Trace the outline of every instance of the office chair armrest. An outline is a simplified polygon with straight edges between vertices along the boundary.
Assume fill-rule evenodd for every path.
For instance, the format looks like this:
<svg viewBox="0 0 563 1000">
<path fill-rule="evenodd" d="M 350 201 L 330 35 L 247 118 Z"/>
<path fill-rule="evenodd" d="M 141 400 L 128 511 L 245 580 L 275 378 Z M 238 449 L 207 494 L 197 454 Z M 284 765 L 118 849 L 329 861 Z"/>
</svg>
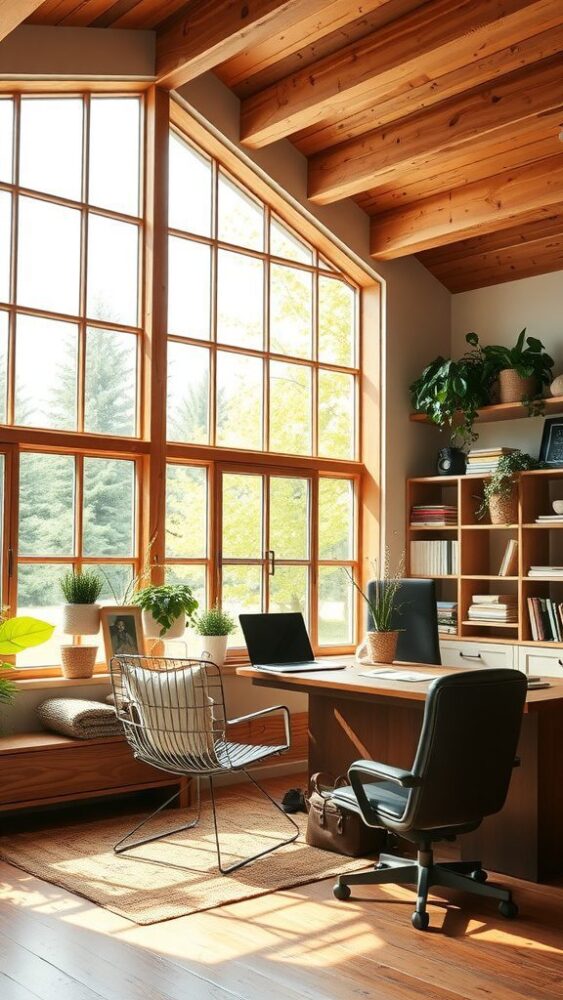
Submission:
<svg viewBox="0 0 563 1000">
<path fill-rule="evenodd" d="M 290 715 L 288 708 L 282 705 L 278 705 L 257 711 L 241 717 L 227 720 L 227 726 L 239 723 L 247 722 L 275 713 L 283 712 L 284 718 L 285 743 L 288 748 L 291 742 Z"/>
<path fill-rule="evenodd" d="M 414 787 L 422 784 L 422 779 L 403 769 L 370 760 L 360 760 L 353 763 L 349 768 L 348 773 L 352 785 L 356 791 L 356 785 L 361 783 L 358 779 L 359 775 L 363 774 L 377 778 L 383 781 L 390 781 L 406 788 Z"/>
</svg>

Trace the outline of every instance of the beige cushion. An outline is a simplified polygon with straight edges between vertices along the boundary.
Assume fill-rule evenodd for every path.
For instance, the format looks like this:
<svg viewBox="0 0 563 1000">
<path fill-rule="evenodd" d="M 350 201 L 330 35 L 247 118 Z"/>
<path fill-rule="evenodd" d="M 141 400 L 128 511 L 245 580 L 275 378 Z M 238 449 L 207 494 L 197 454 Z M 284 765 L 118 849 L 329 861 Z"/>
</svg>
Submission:
<svg viewBox="0 0 563 1000">
<path fill-rule="evenodd" d="M 173 670 L 153 670 L 134 665 L 124 672 L 124 688 L 131 707 L 135 709 L 149 747 L 166 756 L 200 758 L 214 751 L 213 716 L 213 702 L 208 693 L 207 675 L 204 668 L 198 666 Z"/>
</svg>

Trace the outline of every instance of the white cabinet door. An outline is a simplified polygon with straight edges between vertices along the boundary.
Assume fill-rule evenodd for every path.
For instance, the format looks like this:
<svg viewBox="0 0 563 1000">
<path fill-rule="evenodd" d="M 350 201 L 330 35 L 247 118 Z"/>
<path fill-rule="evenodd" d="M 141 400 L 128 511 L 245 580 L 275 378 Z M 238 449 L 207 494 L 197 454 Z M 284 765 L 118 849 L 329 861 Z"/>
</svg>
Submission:
<svg viewBox="0 0 563 1000">
<path fill-rule="evenodd" d="M 441 641 L 440 646 L 443 666 L 457 667 L 478 668 L 490 667 L 511 668 L 515 667 L 517 663 L 516 649 L 513 645 L 490 642 L 465 642 L 461 640 Z"/>
<path fill-rule="evenodd" d="M 563 644 L 560 648 L 524 646 L 519 648 L 519 669 L 533 676 L 541 676 L 558 678 L 563 681 Z"/>
</svg>

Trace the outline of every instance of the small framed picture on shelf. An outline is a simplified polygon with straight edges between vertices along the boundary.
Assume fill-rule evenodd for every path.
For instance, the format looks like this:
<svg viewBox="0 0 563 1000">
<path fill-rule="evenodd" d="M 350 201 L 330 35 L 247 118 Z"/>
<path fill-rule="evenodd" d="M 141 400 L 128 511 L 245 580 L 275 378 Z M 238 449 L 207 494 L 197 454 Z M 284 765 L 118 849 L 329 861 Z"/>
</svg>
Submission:
<svg viewBox="0 0 563 1000">
<path fill-rule="evenodd" d="M 540 461 L 553 468 L 563 467 L 563 416 L 549 418 L 545 420 L 540 451 Z"/>
<path fill-rule="evenodd" d="M 144 644 L 141 611 L 137 606 L 123 606 L 121 607 L 103 607 L 100 614 L 105 648 L 107 666 L 114 655 L 136 655 L 144 653 Z"/>
</svg>

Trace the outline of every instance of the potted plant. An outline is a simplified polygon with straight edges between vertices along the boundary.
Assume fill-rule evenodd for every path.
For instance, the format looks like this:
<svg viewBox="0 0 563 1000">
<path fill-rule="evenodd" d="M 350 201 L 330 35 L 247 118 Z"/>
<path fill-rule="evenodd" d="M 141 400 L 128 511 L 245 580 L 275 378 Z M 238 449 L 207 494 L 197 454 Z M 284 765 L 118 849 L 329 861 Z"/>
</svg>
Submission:
<svg viewBox="0 0 563 1000">
<path fill-rule="evenodd" d="M 203 638 L 201 654 L 202 658 L 208 658 L 219 667 L 224 666 L 228 636 L 236 630 L 236 623 L 232 616 L 222 610 L 220 606 L 216 605 L 196 617 L 194 621 L 195 632 Z"/>
<path fill-rule="evenodd" d="M 193 625 L 193 616 L 198 607 L 198 603 L 189 585 L 179 584 L 167 584 L 163 585 L 151 585 L 140 589 L 132 596 L 132 603 L 136 605 L 142 609 L 143 628 L 144 634 L 147 638 L 173 639 L 182 637 L 185 632 L 187 621 Z"/>
<path fill-rule="evenodd" d="M 54 630 L 53 626 L 41 620 L 26 616 L 18 616 L 11 618 L 0 617 L 0 656 L 6 656 L 15 655 L 22 652 L 26 649 L 43 644 L 51 638 Z M 0 675 L 0 703 L 7 704 L 12 701 L 16 690 L 13 684 L 4 676 Z M 0 662 L 0 671 L 13 669 L 11 664 Z"/>
<path fill-rule="evenodd" d="M 100 608 L 97 602 L 103 587 L 103 581 L 96 571 L 88 570 L 75 572 L 69 571 L 63 577 L 60 584 L 62 592 L 67 603 L 63 605 L 62 624 L 62 631 L 68 635 L 97 635 L 100 627 Z"/>
<path fill-rule="evenodd" d="M 530 406 L 536 400 L 541 400 L 545 389 L 550 383 L 553 377 L 553 368 L 554 362 L 539 339 L 530 336 L 526 337 L 526 327 L 520 333 L 514 347 L 510 348 L 504 346 L 494 345 L 484 346 L 482 350 L 487 368 L 498 375 L 501 402 L 522 402 Z M 479 344 L 477 335 L 471 334 L 472 342 L 476 348 Z M 536 407 L 532 412 L 538 412 Z"/>
<path fill-rule="evenodd" d="M 540 467 L 540 463 L 527 453 L 518 450 L 500 458 L 496 470 L 489 480 L 485 483 L 482 502 L 477 511 L 477 517 L 481 519 L 488 513 L 492 524 L 515 524 L 518 519 L 518 475 L 522 472 L 536 469 Z"/>
<path fill-rule="evenodd" d="M 399 630 L 393 627 L 395 614 L 398 610 L 397 597 L 404 571 L 404 561 L 402 557 L 395 573 L 390 573 L 389 554 L 387 550 L 382 575 L 378 572 L 377 561 L 373 560 L 374 578 L 373 594 L 370 598 L 355 581 L 352 573 L 345 567 L 345 572 L 356 590 L 368 606 L 370 627 L 367 632 L 366 640 L 370 661 L 374 663 L 393 663 L 396 653 Z"/>
</svg>

